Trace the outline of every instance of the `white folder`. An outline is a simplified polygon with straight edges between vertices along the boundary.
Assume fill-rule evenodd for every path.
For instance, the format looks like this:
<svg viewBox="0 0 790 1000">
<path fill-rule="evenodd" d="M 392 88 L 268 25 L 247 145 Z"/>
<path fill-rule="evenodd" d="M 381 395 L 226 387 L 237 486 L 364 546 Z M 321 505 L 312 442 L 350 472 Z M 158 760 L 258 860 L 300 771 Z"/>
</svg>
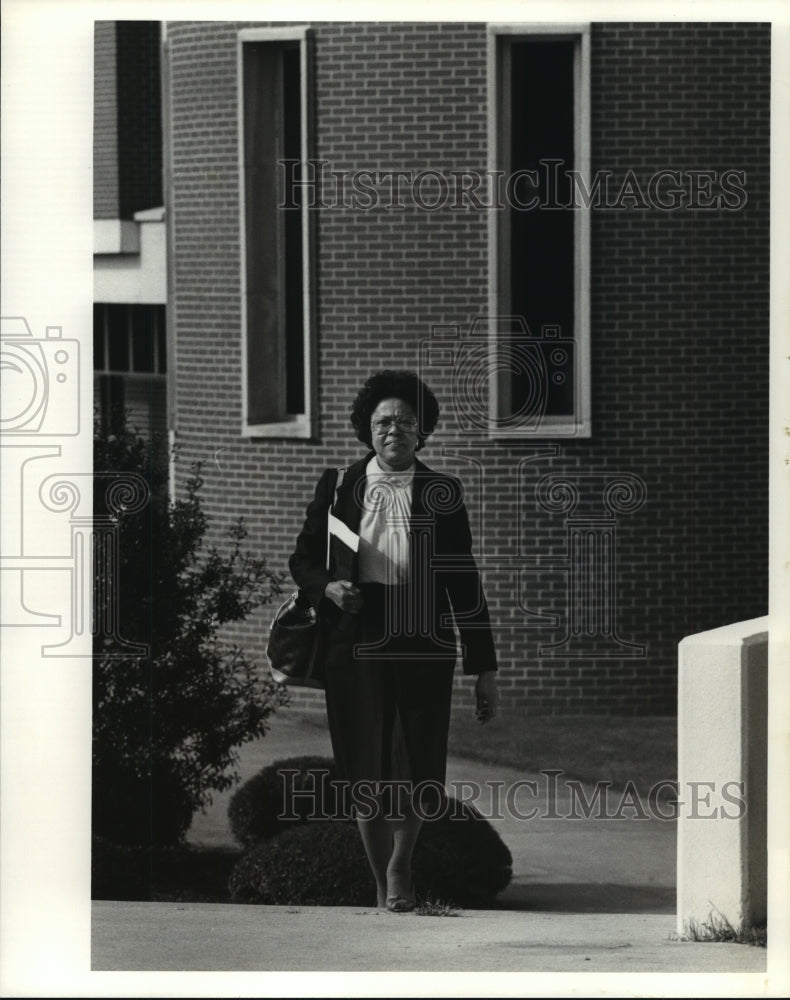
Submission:
<svg viewBox="0 0 790 1000">
<path fill-rule="evenodd" d="M 328 526 L 329 536 L 333 535 L 346 545 L 354 552 L 358 552 L 359 544 L 360 540 L 359 535 L 352 531 L 346 524 L 336 517 L 333 513 L 329 512 L 328 517 Z"/>
</svg>

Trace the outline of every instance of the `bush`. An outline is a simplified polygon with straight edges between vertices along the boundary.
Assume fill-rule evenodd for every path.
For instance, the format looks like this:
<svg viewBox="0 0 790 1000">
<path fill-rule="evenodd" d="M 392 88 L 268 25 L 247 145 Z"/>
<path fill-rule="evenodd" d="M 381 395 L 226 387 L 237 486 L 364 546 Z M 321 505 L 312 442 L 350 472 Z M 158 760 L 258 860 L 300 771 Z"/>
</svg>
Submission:
<svg viewBox="0 0 790 1000">
<path fill-rule="evenodd" d="M 239 842 L 251 848 L 234 871 L 229 885 L 234 901 L 292 905 L 374 905 L 375 888 L 356 826 L 352 822 L 307 820 L 309 812 L 336 816 L 337 802 L 330 782 L 335 774 L 334 761 L 324 757 L 297 757 L 276 762 L 259 772 L 236 792 L 229 807 L 230 827 Z M 434 897 L 464 907 L 489 907 L 510 881 L 512 860 L 510 852 L 490 823 L 473 807 L 450 796 L 442 816 L 424 823 L 415 849 L 414 864 L 415 888 L 420 898 Z M 283 768 L 298 769 L 293 786 L 315 793 L 290 803 L 300 818 L 291 821 L 278 818 L 284 810 L 283 783 L 278 771 Z M 329 771 L 322 781 L 316 772 Z"/>
<path fill-rule="evenodd" d="M 102 838 L 94 837 L 92 855 L 92 899 L 155 901 L 228 902 L 228 881 L 234 867 L 240 859 L 240 851 L 223 848 L 200 848 L 180 845 L 155 849 L 114 843 Z"/>
<path fill-rule="evenodd" d="M 506 888 L 512 876 L 512 855 L 494 828 L 475 807 L 449 796 L 447 812 L 439 819 L 424 823 L 415 849 L 413 869 L 418 895 L 446 901 L 462 907 L 483 908 L 493 904 L 498 893 Z"/>
<path fill-rule="evenodd" d="M 234 902 L 286 905 L 373 906 L 376 901 L 375 883 L 369 869 L 360 837 L 355 825 L 340 821 L 303 822 L 259 844 L 244 855 L 232 873 L 229 883 L 231 898 Z"/>
<path fill-rule="evenodd" d="M 158 767 L 152 762 L 151 774 L 134 773 L 120 755 L 106 752 L 94 760 L 93 777 L 94 792 L 92 814 L 92 827 L 95 833 L 119 845 L 146 846 L 175 844 L 180 842 L 190 825 L 195 809 L 193 798 L 183 786 L 177 774 L 166 764 Z"/>
<path fill-rule="evenodd" d="M 132 900 L 141 900 L 150 901 L 152 897 L 152 863 L 150 853 L 143 848 L 118 844 L 99 836 L 94 836 L 92 842 L 91 869 L 91 899 Z"/>
<path fill-rule="evenodd" d="M 169 502 L 148 443 L 127 429 L 107 436 L 97 427 L 94 438 L 94 516 L 106 531 L 110 525 L 117 540 L 117 566 L 103 559 L 97 566 L 95 605 L 98 621 L 116 623 L 115 608 L 120 608 L 120 628 L 94 636 L 93 699 L 93 833 L 130 845 L 172 845 L 182 840 L 194 812 L 208 803 L 212 791 L 230 788 L 235 781 L 239 745 L 266 732 L 268 717 L 285 696 L 264 670 L 222 634 L 225 625 L 241 621 L 279 591 L 279 581 L 260 559 L 251 557 L 242 549 L 246 531 L 241 520 L 228 527 L 229 544 L 224 551 L 203 544 L 209 521 L 202 507 L 200 466 L 187 480 L 183 497 Z M 127 482 L 149 487 L 138 492 L 145 504 L 132 500 L 133 489 L 125 490 L 117 473 L 128 473 Z M 128 642 L 146 644 L 144 656 L 129 648 Z"/>
<path fill-rule="evenodd" d="M 276 761 L 245 782 L 232 796 L 227 812 L 233 837 L 245 847 L 250 847 L 306 820 L 311 815 L 337 816 L 338 803 L 330 782 L 337 776 L 334 759 L 322 756 L 300 756 Z M 284 769 L 297 770 L 297 774 L 283 777 L 280 772 Z M 298 815 L 298 819 L 281 819 L 285 813 Z M 286 798 L 286 787 L 298 794 Z"/>
</svg>

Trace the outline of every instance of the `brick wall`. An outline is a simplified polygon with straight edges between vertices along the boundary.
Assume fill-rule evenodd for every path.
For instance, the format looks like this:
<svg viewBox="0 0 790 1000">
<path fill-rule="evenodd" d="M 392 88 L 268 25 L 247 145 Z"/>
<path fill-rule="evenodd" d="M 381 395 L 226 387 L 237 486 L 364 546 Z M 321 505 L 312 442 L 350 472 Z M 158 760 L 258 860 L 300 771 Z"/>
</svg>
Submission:
<svg viewBox="0 0 790 1000">
<path fill-rule="evenodd" d="M 118 218 L 118 179 L 117 104 L 116 33 L 115 21 L 96 21 L 94 25 L 94 93 L 93 218 L 98 219 Z"/>
<path fill-rule="evenodd" d="M 460 436 L 450 401 L 449 378 L 440 374 L 432 381 L 446 412 L 421 458 L 463 477 L 497 635 L 505 705 L 531 713 L 665 713 L 675 711 L 676 644 L 685 634 L 765 613 L 767 594 L 768 192 L 769 29 L 768 25 L 595 24 L 592 31 L 592 168 L 611 171 L 616 182 L 631 168 L 641 182 L 658 170 L 745 170 L 748 202 L 737 211 L 598 209 L 592 219 L 592 348 L 593 438 L 562 443 L 488 443 Z M 235 41 L 240 24 L 168 24 L 172 82 L 177 428 L 184 470 L 193 459 L 205 461 L 205 495 L 217 532 L 243 513 L 253 547 L 283 571 L 318 474 L 327 465 L 348 462 L 363 454 L 346 421 L 350 402 L 362 379 L 383 365 L 417 367 L 419 343 L 437 322 L 462 325 L 485 310 L 488 274 L 486 213 L 454 211 L 320 209 L 317 220 L 320 438 L 319 442 L 241 439 L 240 282 Z M 486 34 L 484 24 L 331 24 L 314 24 L 315 155 L 338 169 L 486 169 Z M 617 517 L 614 574 L 617 637 L 589 643 L 584 657 L 539 648 L 562 640 L 568 615 L 567 512 L 545 510 L 536 499 L 537 482 L 549 474 L 572 479 L 581 494 L 575 518 L 601 518 L 603 489 L 619 477 L 646 486 L 645 504 Z M 253 652 L 262 654 L 268 610 L 235 633 Z M 626 656 L 628 643 L 644 646 L 644 656 Z"/>
</svg>

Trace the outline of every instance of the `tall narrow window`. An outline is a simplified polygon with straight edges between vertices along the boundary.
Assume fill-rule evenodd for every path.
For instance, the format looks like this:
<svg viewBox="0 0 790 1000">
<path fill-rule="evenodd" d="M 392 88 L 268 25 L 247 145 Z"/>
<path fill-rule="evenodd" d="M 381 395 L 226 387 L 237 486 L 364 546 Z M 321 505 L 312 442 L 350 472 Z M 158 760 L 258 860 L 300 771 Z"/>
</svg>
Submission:
<svg viewBox="0 0 790 1000">
<path fill-rule="evenodd" d="M 314 346 L 311 294 L 311 245 L 309 209 L 285 187 L 306 167 L 310 156 L 308 136 L 307 29 L 250 29 L 240 32 L 240 150 L 243 253 L 242 272 L 244 355 L 244 433 L 250 436 L 284 436 L 307 437 L 314 435 Z"/>
<path fill-rule="evenodd" d="M 491 219 L 490 346 L 490 432 L 492 436 L 586 436 L 590 434 L 588 297 L 589 237 L 588 207 L 576 196 L 581 183 L 588 184 L 588 37 L 586 31 L 529 30 L 492 26 L 490 33 L 490 165 L 500 178 L 499 203 Z"/>
</svg>

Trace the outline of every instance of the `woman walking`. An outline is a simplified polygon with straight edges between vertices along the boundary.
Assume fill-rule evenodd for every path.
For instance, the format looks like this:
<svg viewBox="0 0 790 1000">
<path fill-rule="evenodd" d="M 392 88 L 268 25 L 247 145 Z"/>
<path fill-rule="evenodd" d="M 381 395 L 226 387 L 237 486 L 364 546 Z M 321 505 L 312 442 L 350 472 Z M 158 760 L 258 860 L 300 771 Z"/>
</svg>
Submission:
<svg viewBox="0 0 790 1000">
<path fill-rule="evenodd" d="M 435 396 L 416 374 L 406 371 L 383 371 L 368 378 L 353 403 L 350 419 L 358 439 L 370 449 L 367 455 L 341 472 L 332 468 L 321 475 L 290 561 L 291 574 L 300 589 L 319 610 L 326 631 L 325 688 L 329 729 L 339 777 L 354 785 L 363 782 L 377 790 L 377 809 L 357 812 L 357 823 L 377 888 L 378 905 L 397 913 L 415 908 L 410 862 L 423 820 L 417 790 L 444 787 L 453 674 L 458 653 L 453 620 L 461 637 L 463 673 L 476 675 L 477 718 L 484 723 L 497 713 L 496 656 L 460 482 L 425 465 L 416 456 L 438 422 L 439 407 Z M 394 788 L 410 793 L 396 798 L 386 793 Z M 330 539 L 329 569 L 326 564 L 327 533 Z"/>
</svg>

